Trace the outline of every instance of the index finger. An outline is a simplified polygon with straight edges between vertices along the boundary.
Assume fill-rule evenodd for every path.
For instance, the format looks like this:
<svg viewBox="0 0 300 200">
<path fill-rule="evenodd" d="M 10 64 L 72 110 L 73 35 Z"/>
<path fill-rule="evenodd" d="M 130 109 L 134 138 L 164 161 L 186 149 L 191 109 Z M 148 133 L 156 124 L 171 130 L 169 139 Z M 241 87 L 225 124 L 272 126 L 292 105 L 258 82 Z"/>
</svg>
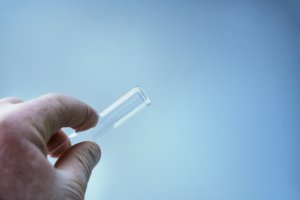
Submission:
<svg viewBox="0 0 300 200">
<path fill-rule="evenodd" d="M 35 99 L 24 103 L 20 106 L 21 112 L 25 114 L 25 119 L 29 120 L 29 124 L 37 130 L 44 140 L 47 143 L 53 134 L 55 133 L 63 127 L 70 127 L 78 131 L 85 130 L 92 127 L 96 125 L 98 120 L 98 114 L 93 108 L 77 99 L 73 97 L 68 96 L 59 94 L 48 94 Z"/>
</svg>

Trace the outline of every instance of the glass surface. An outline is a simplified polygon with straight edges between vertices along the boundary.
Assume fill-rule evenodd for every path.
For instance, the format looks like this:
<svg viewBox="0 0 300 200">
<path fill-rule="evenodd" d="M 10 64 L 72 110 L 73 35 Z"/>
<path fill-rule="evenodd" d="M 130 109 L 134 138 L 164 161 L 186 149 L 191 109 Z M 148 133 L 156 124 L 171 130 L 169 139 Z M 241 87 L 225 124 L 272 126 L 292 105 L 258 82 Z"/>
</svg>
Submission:
<svg viewBox="0 0 300 200">
<path fill-rule="evenodd" d="M 138 86 L 136 86 L 108 107 L 99 113 L 99 122 L 97 126 L 87 131 L 77 133 L 77 131 L 69 135 L 72 145 L 83 141 L 92 141 L 96 142 L 101 138 L 108 132 L 113 129 L 119 126 L 143 108 L 150 105 L 151 101 L 144 91 Z"/>
</svg>

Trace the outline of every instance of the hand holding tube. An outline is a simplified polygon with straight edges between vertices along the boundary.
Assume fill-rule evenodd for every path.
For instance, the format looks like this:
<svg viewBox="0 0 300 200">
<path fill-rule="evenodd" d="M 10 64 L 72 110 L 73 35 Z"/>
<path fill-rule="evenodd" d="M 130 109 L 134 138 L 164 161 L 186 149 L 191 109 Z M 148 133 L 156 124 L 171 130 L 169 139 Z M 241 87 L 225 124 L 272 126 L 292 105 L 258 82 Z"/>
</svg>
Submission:
<svg viewBox="0 0 300 200">
<path fill-rule="evenodd" d="M 76 130 L 85 130 L 93 126 L 97 123 L 98 117 L 96 111 L 84 103 L 74 98 L 64 95 L 52 94 L 40 97 L 33 100 L 24 102 L 14 98 L 6 98 L 0 100 L 0 192 L 0 200 L 30 200 L 51 199 L 55 200 L 68 199 L 80 200 L 84 199 L 84 194 L 92 169 L 96 165 L 100 158 L 100 150 L 97 144 L 90 142 L 86 142 L 71 146 L 70 142 L 64 132 L 60 130 L 63 127 L 71 127 Z M 46 156 L 50 152 L 55 152 L 58 159 L 54 166 L 49 163 Z M 56 145 L 61 142 L 65 144 L 58 149 Z"/>
<path fill-rule="evenodd" d="M 82 102 L 72 97 L 58 94 L 52 94 L 43 96 L 26 102 L 13 98 L 0 99 L 0 199 L 3 200 L 36 200 L 48 198 L 53 200 L 66 199 L 72 199 L 77 200 L 84 199 L 84 195 L 89 177 L 93 168 L 100 159 L 100 149 L 98 145 L 92 142 L 84 142 L 71 146 L 70 138 L 73 144 L 82 141 L 90 140 L 96 141 L 110 130 L 118 126 L 143 107 L 150 104 L 150 100 L 140 88 L 136 87 L 131 90 L 113 104 L 99 114 L 98 115 L 94 109 Z M 60 129 L 64 127 L 70 127 L 78 131 L 68 136 Z M 54 166 L 49 163 L 47 159 L 47 154 L 58 158 Z M 86 130 L 96 125 L 99 115 L 100 117 L 99 126 L 94 129 L 96 131 L 77 133 Z"/>
<path fill-rule="evenodd" d="M 104 110 L 98 114 L 100 119 L 97 127 L 81 133 L 75 132 L 68 136 L 71 140 L 72 144 L 75 144 L 82 141 L 92 141 L 96 142 L 106 134 L 106 133 L 120 125 L 143 108 L 151 104 L 151 102 L 149 98 L 143 90 L 138 85 L 124 95 L 111 105 Z"/>
</svg>

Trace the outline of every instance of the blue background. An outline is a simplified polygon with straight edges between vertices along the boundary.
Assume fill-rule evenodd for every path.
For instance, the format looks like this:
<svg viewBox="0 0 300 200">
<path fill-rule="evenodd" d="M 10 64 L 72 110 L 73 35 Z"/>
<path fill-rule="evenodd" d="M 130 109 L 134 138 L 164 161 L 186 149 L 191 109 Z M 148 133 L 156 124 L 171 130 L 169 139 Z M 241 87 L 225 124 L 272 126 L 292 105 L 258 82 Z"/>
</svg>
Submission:
<svg viewBox="0 0 300 200">
<path fill-rule="evenodd" d="M 13 96 L 27 100 L 49 92 L 59 92 L 75 96 L 87 102 L 99 110 L 103 109 L 125 92 L 137 84 L 141 85 L 152 99 L 153 105 L 139 114 L 101 141 L 102 159 L 94 171 L 88 187 L 86 199 L 141 200 L 165 199 L 214 200 L 300 200 L 300 111 L 300 4 L 297 0 L 207 1 L 124 1 L 120 0 L 102 1 L 0 1 L 0 97 Z"/>
</svg>

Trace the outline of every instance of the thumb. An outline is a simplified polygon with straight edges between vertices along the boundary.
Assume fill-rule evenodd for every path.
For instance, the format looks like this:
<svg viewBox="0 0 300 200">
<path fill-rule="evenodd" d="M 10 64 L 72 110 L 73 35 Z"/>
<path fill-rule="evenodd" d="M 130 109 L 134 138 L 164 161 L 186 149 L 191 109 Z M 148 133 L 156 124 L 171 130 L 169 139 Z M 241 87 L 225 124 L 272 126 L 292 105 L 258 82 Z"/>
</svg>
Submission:
<svg viewBox="0 0 300 200">
<path fill-rule="evenodd" d="M 75 145 L 70 148 L 65 152 L 61 155 L 55 164 L 54 167 L 62 172 L 66 175 L 66 187 L 67 191 L 67 196 L 71 195 L 72 199 L 84 199 L 84 196 L 88 181 L 93 169 L 96 165 L 100 159 L 101 154 L 100 147 L 96 143 L 90 142 L 83 142 Z"/>
</svg>

